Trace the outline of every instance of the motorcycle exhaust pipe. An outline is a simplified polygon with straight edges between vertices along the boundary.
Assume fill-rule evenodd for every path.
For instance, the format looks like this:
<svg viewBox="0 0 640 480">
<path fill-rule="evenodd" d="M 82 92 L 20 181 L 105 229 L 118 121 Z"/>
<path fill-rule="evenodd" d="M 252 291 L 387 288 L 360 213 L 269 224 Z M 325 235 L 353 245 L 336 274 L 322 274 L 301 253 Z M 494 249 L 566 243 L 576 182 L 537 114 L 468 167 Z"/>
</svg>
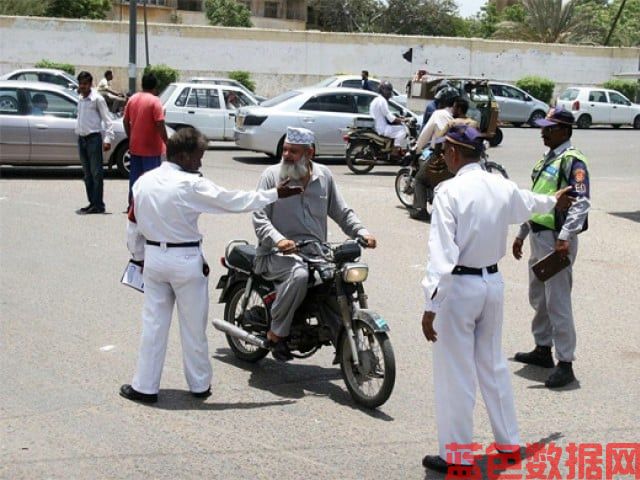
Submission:
<svg viewBox="0 0 640 480">
<path fill-rule="evenodd" d="M 224 320 L 214 318 L 212 321 L 213 326 L 217 329 L 229 335 L 261 348 L 268 349 L 267 343 L 266 339 L 260 338 L 246 331 L 231 323 Z"/>
</svg>

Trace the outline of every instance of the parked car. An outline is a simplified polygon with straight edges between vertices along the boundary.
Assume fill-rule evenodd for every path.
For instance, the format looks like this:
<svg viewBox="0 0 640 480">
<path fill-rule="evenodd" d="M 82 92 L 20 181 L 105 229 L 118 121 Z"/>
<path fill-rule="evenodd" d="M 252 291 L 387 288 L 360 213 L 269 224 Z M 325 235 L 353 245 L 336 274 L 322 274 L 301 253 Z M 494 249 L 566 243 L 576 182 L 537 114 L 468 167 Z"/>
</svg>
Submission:
<svg viewBox="0 0 640 480">
<path fill-rule="evenodd" d="M 192 83 L 204 83 L 218 85 L 229 86 L 233 86 L 241 89 L 244 93 L 254 98 L 258 104 L 267 99 L 267 98 L 263 96 L 257 95 L 242 84 L 238 81 L 231 79 L 227 78 L 207 77 L 193 77 L 187 80 L 187 82 Z"/>
<path fill-rule="evenodd" d="M 314 87 L 337 87 L 361 89 L 362 80 L 361 76 L 351 75 L 336 75 L 328 78 L 314 85 Z M 392 100 L 404 107 L 407 107 L 407 95 L 401 93 L 394 89 Z M 381 82 L 379 79 L 369 77 L 369 83 L 374 92 L 377 93 Z"/>
<path fill-rule="evenodd" d="M 502 122 L 508 122 L 518 127 L 526 123 L 535 127 L 535 121 L 545 117 L 549 109 L 549 105 L 542 101 L 533 97 L 523 90 L 515 86 L 504 83 L 490 81 L 489 86 L 499 107 L 499 120 Z"/>
<path fill-rule="evenodd" d="M 557 104 L 573 112 L 578 128 L 588 128 L 592 125 L 599 124 L 611 124 L 614 128 L 618 128 L 622 125 L 631 125 L 636 129 L 640 129 L 640 104 L 634 104 L 618 91 L 595 87 L 569 87 L 557 98 Z"/>
<path fill-rule="evenodd" d="M 311 129 L 316 135 L 316 155 L 345 156 L 345 142 L 343 137 L 347 128 L 353 124 L 354 118 L 369 114 L 369 105 L 378 94 L 367 90 L 337 87 L 329 88 L 308 87 L 287 92 L 258 106 L 246 107 L 240 110 L 236 119 L 235 136 L 236 144 L 241 148 L 265 153 L 278 159 L 281 155 L 287 125 Z M 414 113 L 392 100 L 388 103 L 391 111 L 396 114 L 415 118 L 420 123 L 421 119 Z"/>
<path fill-rule="evenodd" d="M 163 92 L 160 97 L 165 109 L 165 124 L 176 130 L 189 126 L 199 129 L 210 141 L 227 140 L 233 140 L 237 109 L 242 107 L 257 105 L 257 100 L 247 95 L 239 87 L 191 83 L 171 83 Z"/>
<path fill-rule="evenodd" d="M 42 82 L 57 85 L 67 89 L 75 90 L 78 86 L 77 80 L 66 72 L 58 69 L 34 68 L 29 69 L 21 69 L 13 71 L 0 77 L 0 80 L 17 80 L 35 82 Z"/>
</svg>

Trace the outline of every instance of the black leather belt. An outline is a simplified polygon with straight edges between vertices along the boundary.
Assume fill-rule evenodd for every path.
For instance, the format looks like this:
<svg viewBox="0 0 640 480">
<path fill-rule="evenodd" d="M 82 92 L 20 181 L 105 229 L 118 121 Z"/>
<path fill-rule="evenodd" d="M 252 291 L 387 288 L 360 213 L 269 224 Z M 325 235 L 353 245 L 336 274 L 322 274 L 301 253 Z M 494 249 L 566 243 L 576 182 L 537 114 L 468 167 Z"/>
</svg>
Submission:
<svg viewBox="0 0 640 480">
<path fill-rule="evenodd" d="M 199 247 L 201 242 L 197 241 L 195 242 L 173 243 L 168 243 L 168 242 L 164 244 L 167 248 L 176 248 L 195 247 Z M 157 246 L 161 246 L 164 245 L 160 242 L 148 240 L 146 240 L 146 244 L 148 245 Z"/>
<path fill-rule="evenodd" d="M 93 132 L 87 135 L 79 135 L 80 138 L 85 139 L 89 138 L 96 135 L 101 135 L 101 133 L 99 132 Z"/>
<path fill-rule="evenodd" d="M 457 275 L 475 275 L 482 276 L 483 268 L 478 268 L 462 266 L 459 265 L 453 268 L 452 274 Z M 489 274 L 493 274 L 498 272 L 498 268 L 497 264 L 495 264 L 484 268 Z"/>
<path fill-rule="evenodd" d="M 530 221 L 529 223 L 531 230 L 535 233 L 542 231 L 554 231 L 554 230 L 539 224 L 535 222 Z"/>
</svg>

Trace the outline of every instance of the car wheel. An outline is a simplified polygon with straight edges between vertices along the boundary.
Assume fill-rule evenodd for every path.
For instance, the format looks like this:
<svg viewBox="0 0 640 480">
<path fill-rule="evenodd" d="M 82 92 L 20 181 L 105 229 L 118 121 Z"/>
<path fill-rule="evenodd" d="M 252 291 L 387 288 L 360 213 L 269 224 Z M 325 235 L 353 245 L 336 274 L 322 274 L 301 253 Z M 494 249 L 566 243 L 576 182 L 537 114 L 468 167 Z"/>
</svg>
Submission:
<svg viewBox="0 0 640 480">
<path fill-rule="evenodd" d="M 0 96 L 0 110 L 5 111 L 13 111 L 13 110 L 17 111 L 18 109 L 18 104 L 16 99 L 10 96 Z"/>
<path fill-rule="evenodd" d="M 123 144 L 119 146 L 117 151 L 114 153 L 115 163 L 118 173 L 124 178 L 129 178 L 130 168 L 130 160 L 131 162 L 130 153 L 128 147 L 128 142 L 124 142 Z"/>
<path fill-rule="evenodd" d="M 284 135 L 280 140 L 277 146 L 275 158 L 279 161 L 282 157 L 285 137 Z"/>
<path fill-rule="evenodd" d="M 592 123 L 592 120 L 589 114 L 582 114 L 578 119 L 576 123 L 577 127 L 581 129 L 586 129 L 590 127 Z"/>
<path fill-rule="evenodd" d="M 503 134 L 501 129 L 497 128 L 495 133 L 493 137 L 488 140 L 491 147 L 495 147 L 501 144 L 503 139 Z"/>
<path fill-rule="evenodd" d="M 537 127 L 536 123 L 534 123 L 538 120 L 541 120 L 545 118 L 546 114 L 546 113 L 541 110 L 535 110 L 531 115 L 528 121 L 529 125 L 533 127 Z"/>
<path fill-rule="evenodd" d="M 633 128 L 636 129 L 640 129 L 640 115 L 639 115 L 635 117 L 633 124 Z"/>
</svg>

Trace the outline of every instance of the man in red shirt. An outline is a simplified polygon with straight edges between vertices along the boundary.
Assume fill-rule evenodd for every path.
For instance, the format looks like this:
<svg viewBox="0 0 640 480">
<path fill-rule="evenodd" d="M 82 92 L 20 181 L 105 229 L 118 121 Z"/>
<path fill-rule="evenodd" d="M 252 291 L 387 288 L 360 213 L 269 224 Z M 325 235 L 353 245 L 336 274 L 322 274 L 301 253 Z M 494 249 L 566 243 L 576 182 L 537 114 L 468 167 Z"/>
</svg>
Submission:
<svg viewBox="0 0 640 480">
<path fill-rule="evenodd" d="M 129 149 L 131 157 L 129 179 L 129 207 L 131 203 L 133 185 L 143 173 L 159 166 L 161 162 L 161 157 L 166 151 L 167 136 L 164 119 L 163 107 L 157 95 L 157 79 L 154 74 L 150 73 L 142 77 L 142 91 L 135 94 L 128 100 L 124 113 L 124 127 L 129 140 Z"/>
</svg>

